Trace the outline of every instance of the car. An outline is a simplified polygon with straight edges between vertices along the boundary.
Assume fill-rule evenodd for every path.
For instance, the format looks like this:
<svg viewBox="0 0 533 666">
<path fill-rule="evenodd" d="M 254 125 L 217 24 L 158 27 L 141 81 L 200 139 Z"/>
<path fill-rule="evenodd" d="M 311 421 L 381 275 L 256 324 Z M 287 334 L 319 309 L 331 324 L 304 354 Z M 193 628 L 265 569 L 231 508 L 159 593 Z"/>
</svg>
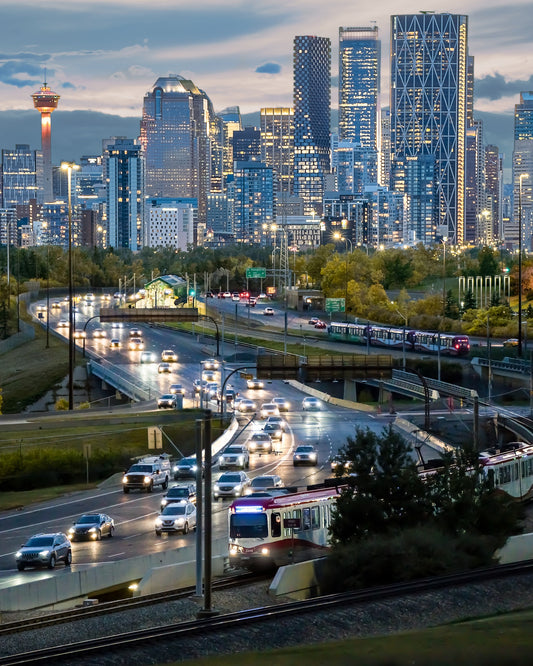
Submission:
<svg viewBox="0 0 533 666">
<path fill-rule="evenodd" d="M 74 330 L 73 333 L 73 339 L 80 340 L 82 340 L 86 338 L 86 332 L 83 330 Z"/>
<path fill-rule="evenodd" d="M 144 351 L 141 353 L 140 362 L 141 364 L 146 363 L 150 363 L 155 362 L 155 356 L 154 352 L 150 351 Z"/>
<path fill-rule="evenodd" d="M 27 567 L 47 567 L 52 570 L 58 561 L 63 561 L 66 566 L 70 566 L 72 559 L 71 543 L 66 534 L 62 533 L 43 533 L 32 536 L 27 540 L 15 554 L 16 565 L 18 570 L 22 571 Z"/>
<path fill-rule="evenodd" d="M 225 292 L 223 292 L 222 298 L 226 299 L 227 298 L 231 298 L 232 296 L 231 292 L 227 291 Z"/>
<path fill-rule="evenodd" d="M 109 346 L 110 349 L 116 349 L 121 347 L 121 343 L 119 339 L 114 339 L 116 338 L 112 339 L 111 340 Z"/>
<path fill-rule="evenodd" d="M 205 294 L 205 298 L 213 298 L 213 292 L 209 291 L 208 290 Z"/>
<path fill-rule="evenodd" d="M 330 466 L 331 472 L 337 476 L 341 476 L 350 472 L 353 466 L 353 462 L 351 461 L 342 460 L 337 454 L 330 459 Z"/>
<path fill-rule="evenodd" d="M 264 387 L 264 382 L 261 380 L 254 377 L 255 378 L 249 379 L 247 381 L 247 388 L 252 390 L 263 389 Z"/>
<path fill-rule="evenodd" d="M 204 388 L 204 393 L 208 395 L 209 400 L 216 398 L 217 395 L 219 391 L 219 387 L 217 383 L 215 382 L 208 382 Z"/>
<path fill-rule="evenodd" d="M 177 362 L 178 358 L 178 357 L 177 353 L 173 350 L 166 349 L 168 350 L 164 350 L 161 354 L 161 361 L 166 362 Z"/>
<path fill-rule="evenodd" d="M 302 400 L 302 409 L 305 411 L 321 411 L 321 401 L 317 398 L 308 396 Z"/>
<path fill-rule="evenodd" d="M 236 394 L 235 390 L 231 388 L 226 388 L 223 398 L 222 397 L 220 391 L 218 394 L 218 398 L 219 400 L 223 399 L 228 405 L 235 404 Z"/>
<path fill-rule="evenodd" d="M 196 379 L 193 383 L 193 389 L 195 393 L 200 393 L 204 390 L 207 385 L 207 381 L 203 380 Z"/>
<path fill-rule="evenodd" d="M 237 302 L 240 301 L 240 296 L 238 292 L 233 292 L 231 296 L 232 300 L 233 301 Z"/>
<path fill-rule="evenodd" d="M 160 485 L 164 491 L 167 489 L 171 472 L 170 460 L 168 454 L 162 454 L 158 456 L 148 456 L 139 460 L 138 462 L 132 465 L 122 478 L 123 492 L 127 495 L 132 489 L 145 490 L 149 493 L 153 492 L 154 487 Z"/>
<path fill-rule="evenodd" d="M 312 325 L 314 326 L 319 320 L 320 322 L 319 318 L 315 317 L 312 317 L 312 318 L 308 320 L 308 324 Z"/>
<path fill-rule="evenodd" d="M 271 416 L 279 416 L 279 410 L 277 406 L 273 403 L 263 403 L 260 410 L 260 418 L 265 419 Z"/>
<path fill-rule="evenodd" d="M 202 373 L 202 379 L 208 382 L 214 382 L 216 378 L 215 372 L 211 370 L 204 370 Z"/>
<path fill-rule="evenodd" d="M 130 351 L 142 351 L 144 348 L 144 343 L 142 339 L 140 338 L 130 338 L 129 342 L 128 347 Z"/>
<path fill-rule="evenodd" d="M 56 309 L 61 309 L 61 303 L 58 301 L 53 301 L 51 305 L 51 309 L 55 310 Z"/>
<path fill-rule="evenodd" d="M 276 425 L 281 428 L 282 431 L 285 432 L 287 428 L 287 423 L 284 418 L 279 415 L 272 415 L 267 418 L 266 423 L 272 423 Z"/>
<path fill-rule="evenodd" d="M 118 330 L 123 328 L 123 326 L 122 322 L 113 322 L 111 323 L 111 327 L 112 329 L 116 329 Z"/>
<path fill-rule="evenodd" d="M 180 384 L 171 384 L 169 388 L 169 393 L 172 394 L 185 395 L 186 391 L 184 386 Z"/>
<path fill-rule="evenodd" d="M 519 344 L 519 340 L 516 338 L 509 338 L 503 342 L 503 347 L 508 347 L 506 348 L 513 347 L 517 347 Z"/>
<path fill-rule="evenodd" d="M 95 328 L 92 333 L 92 338 L 95 339 L 103 339 L 107 338 L 107 332 L 102 328 Z"/>
<path fill-rule="evenodd" d="M 253 299 L 251 298 L 246 301 L 245 302 L 245 307 L 255 307 L 257 302 L 256 299 Z"/>
<path fill-rule="evenodd" d="M 167 373 L 171 373 L 172 371 L 171 365 L 167 362 L 160 362 L 158 366 L 158 374 Z"/>
<path fill-rule="evenodd" d="M 129 337 L 132 338 L 137 338 L 142 337 L 143 333 L 141 329 L 137 328 L 133 328 L 129 330 Z"/>
<path fill-rule="evenodd" d="M 160 505 L 161 511 L 169 504 L 185 502 L 191 502 L 196 504 L 196 489 L 194 484 L 187 484 L 185 485 L 177 485 L 170 488 L 166 494 L 162 497 Z"/>
<path fill-rule="evenodd" d="M 111 299 L 111 295 L 109 294 L 102 294 L 101 297 L 101 301 L 105 302 L 109 302 Z"/>
<path fill-rule="evenodd" d="M 232 467 L 238 467 L 244 469 L 249 467 L 249 452 L 245 445 L 233 444 L 226 447 L 219 456 L 218 462 L 220 470 Z"/>
<path fill-rule="evenodd" d="M 204 370 L 215 370 L 215 371 L 219 369 L 220 365 L 219 361 L 213 358 L 210 358 L 203 361 L 202 362 L 202 363 Z"/>
<path fill-rule="evenodd" d="M 320 320 L 316 322 L 314 326 L 317 329 L 325 329 L 327 328 L 327 324 L 324 322 Z"/>
<path fill-rule="evenodd" d="M 197 521 L 196 508 L 192 502 L 182 502 L 178 503 L 172 503 L 165 507 L 155 521 L 155 532 L 157 536 L 161 536 L 162 532 L 173 533 L 180 532 L 185 535 L 192 529 L 196 530 Z"/>
<path fill-rule="evenodd" d="M 264 452 L 271 453 L 273 450 L 273 442 L 271 436 L 267 433 L 263 431 L 258 431 L 251 436 L 247 443 L 247 447 L 249 451 L 253 453 L 258 452 Z"/>
<path fill-rule="evenodd" d="M 238 403 L 237 407 L 236 407 L 238 411 L 242 413 L 251 412 L 255 412 L 257 406 L 255 402 L 251 400 L 247 399 L 241 399 Z"/>
<path fill-rule="evenodd" d="M 157 404 L 158 408 L 166 408 L 177 409 L 177 398 L 175 394 L 164 394 L 158 398 Z"/>
<path fill-rule="evenodd" d="M 290 409 L 290 402 L 286 399 L 282 397 L 276 397 L 272 399 L 272 403 L 276 404 L 278 408 L 279 412 L 288 412 Z"/>
<path fill-rule="evenodd" d="M 57 324 L 57 328 L 68 328 L 69 326 L 69 321 L 67 320 L 59 320 Z"/>
<path fill-rule="evenodd" d="M 250 494 L 256 492 L 261 492 L 276 488 L 283 487 L 284 484 L 281 478 L 277 475 L 262 475 L 254 478 L 251 483 L 246 492 L 246 494 Z"/>
<path fill-rule="evenodd" d="M 178 461 L 173 467 L 172 472 L 173 470 L 174 479 L 177 480 L 181 478 L 192 478 L 196 477 L 197 469 L 198 469 L 196 457 L 192 456 L 188 456 L 190 457 L 185 457 Z M 203 462 L 202 464 L 202 476 L 204 475 Z"/>
<path fill-rule="evenodd" d="M 293 466 L 304 465 L 310 465 L 314 466 L 318 464 L 318 454 L 314 446 L 305 444 L 297 446 L 293 454 Z"/>
<path fill-rule="evenodd" d="M 283 434 L 283 430 L 278 424 L 274 423 L 270 423 L 266 422 L 261 431 L 268 433 L 272 440 L 282 440 Z"/>
<path fill-rule="evenodd" d="M 76 520 L 68 531 L 68 536 L 71 542 L 82 540 L 101 540 L 102 536 L 113 537 L 115 528 L 114 520 L 109 515 L 102 513 L 92 513 L 83 515 Z"/>
<path fill-rule="evenodd" d="M 239 497 L 244 495 L 251 482 L 251 480 L 245 472 L 242 471 L 238 472 L 223 473 L 213 485 L 213 496 L 214 500 L 225 497 Z"/>
<path fill-rule="evenodd" d="M 263 311 L 263 315 L 268 316 L 273 316 L 274 314 L 274 309 L 271 307 L 266 307 Z"/>
</svg>

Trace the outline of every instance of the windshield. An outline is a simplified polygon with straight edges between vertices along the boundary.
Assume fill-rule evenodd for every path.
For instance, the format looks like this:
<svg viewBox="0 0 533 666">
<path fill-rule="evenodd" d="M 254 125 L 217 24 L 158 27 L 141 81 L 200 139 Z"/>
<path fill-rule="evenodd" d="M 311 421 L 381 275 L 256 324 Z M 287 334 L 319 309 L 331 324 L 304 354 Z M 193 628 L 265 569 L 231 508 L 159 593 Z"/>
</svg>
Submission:
<svg viewBox="0 0 533 666">
<path fill-rule="evenodd" d="M 238 454 L 242 453 L 242 449 L 239 447 L 228 447 L 225 452 L 225 454 Z"/>
<path fill-rule="evenodd" d="M 257 477 L 252 481 L 251 486 L 255 488 L 260 487 L 264 488 L 266 487 L 270 487 L 274 485 L 274 478 L 272 477 L 268 477 L 262 476 L 264 477 Z"/>
<path fill-rule="evenodd" d="M 79 518 L 81 519 L 77 520 L 78 524 L 85 524 L 96 523 L 100 521 L 99 515 L 86 515 Z"/>
<path fill-rule="evenodd" d="M 268 441 L 269 439 L 269 435 L 267 434 L 257 434 L 252 438 L 256 441 Z"/>
<path fill-rule="evenodd" d="M 219 479 L 219 483 L 227 483 L 240 482 L 241 478 L 239 474 L 223 474 Z"/>
<path fill-rule="evenodd" d="M 187 498 L 189 496 L 189 492 L 187 488 L 174 488 L 169 490 L 167 497 L 172 498 L 183 497 Z"/>
<path fill-rule="evenodd" d="M 54 537 L 31 537 L 25 545 L 27 547 L 45 547 L 52 546 L 54 541 Z"/>
<path fill-rule="evenodd" d="M 178 462 L 180 463 L 177 464 L 184 466 L 192 466 L 195 464 L 195 460 L 191 458 L 185 458 Z"/>
<path fill-rule="evenodd" d="M 173 505 L 168 506 L 162 511 L 161 515 L 185 515 L 186 510 L 186 506 L 184 505 L 177 505 L 173 504 Z"/>
<path fill-rule="evenodd" d="M 265 538 L 268 536 L 267 523 L 267 516 L 264 514 L 257 514 L 232 514 L 230 517 L 230 538 Z"/>
<path fill-rule="evenodd" d="M 297 453 L 311 452 L 314 450 L 312 446 L 298 446 L 296 450 Z"/>
<path fill-rule="evenodd" d="M 129 472 L 152 473 L 152 467 L 148 465 L 142 465 L 138 464 L 140 465 L 134 465 L 130 468 Z"/>
</svg>

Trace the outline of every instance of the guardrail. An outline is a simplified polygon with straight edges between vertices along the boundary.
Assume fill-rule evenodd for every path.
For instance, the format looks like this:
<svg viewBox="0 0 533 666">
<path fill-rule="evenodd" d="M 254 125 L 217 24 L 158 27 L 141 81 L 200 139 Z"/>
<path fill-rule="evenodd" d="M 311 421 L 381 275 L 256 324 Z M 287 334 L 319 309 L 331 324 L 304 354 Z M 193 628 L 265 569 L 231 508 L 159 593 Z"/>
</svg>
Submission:
<svg viewBox="0 0 533 666">
<path fill-rule="evenodd" d="M 529 375 L 531 372 L 531 366 L 528 362 L 516 360 L 512 360 L 507 357 L 501 361 L 493 360 L 489 361 L 487 358 L 475 357 L 471 359 L 472 365 L 476 365 L 486 367 L 490 366 L 493 370 L 497 369 Z"/>
<path fill-rule="evenodd" d="M 466 388 L 449 383 L 434 379 L 425 377 L 426 384 L 429 387 L 443 393 L 472 400 L 478 396 L 477 392 L 475 390 Z M 412 383 L 422 384 L 420 378 L 415 374 L 401 370 L 393 369 L 392 372 L 392 378 L 395 380 L 403 380 Z"/>
<path fill-rule="evenodd" d="M 152 399 L 152 388 L 147 384 L 141 383 L 135 376 L 131 375 L 131 380 L 126 375 L 130 373 L 119 372 L 112 366 L 105 361 L 101 362 L 92 359 L 87 363 L 88 371 L 114 387 L 135 401 L 143 401 Z"/>
</svg>

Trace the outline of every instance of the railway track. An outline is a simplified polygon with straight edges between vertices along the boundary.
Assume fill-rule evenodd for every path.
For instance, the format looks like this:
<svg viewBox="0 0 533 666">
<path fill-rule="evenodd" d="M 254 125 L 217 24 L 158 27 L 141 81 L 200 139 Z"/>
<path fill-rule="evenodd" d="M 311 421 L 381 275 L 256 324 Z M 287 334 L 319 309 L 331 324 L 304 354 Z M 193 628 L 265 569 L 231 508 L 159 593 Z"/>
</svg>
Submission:
<svg viewBox="0 0 533 666">
<path fill-rule="evenodd" d="M 345 593 L 325 596 L 302 602 L 292 602 L 273 607 L 257 608 L 199 620 L 175 623 L 49 648 L 27 652 L 0 658 L 0 666 L 13 666 L 21 664 L 55 664 L 72 663 L 81 664 L 85 658 L 99 659 L 106 655 L 106 663 L 113 663 L 113 657 L 123 663 L 125 658 L 133 659 L 132 651 L 141 647 L 145 649 L 152 643 L 167 645 L 174 640 L 184 641 L 198 635 L 211 638 L 218 633 L 249 625 L 275 621 L 278 625 L 289 617 L 310 613 L 321 613 L 344 607 L 409 595 L 429 592 L 451 587 L 485 582 L 506 577 L 533 574 L 533 559 L 525 562 L 499 566 L 468 572 Z"/>
</svg>

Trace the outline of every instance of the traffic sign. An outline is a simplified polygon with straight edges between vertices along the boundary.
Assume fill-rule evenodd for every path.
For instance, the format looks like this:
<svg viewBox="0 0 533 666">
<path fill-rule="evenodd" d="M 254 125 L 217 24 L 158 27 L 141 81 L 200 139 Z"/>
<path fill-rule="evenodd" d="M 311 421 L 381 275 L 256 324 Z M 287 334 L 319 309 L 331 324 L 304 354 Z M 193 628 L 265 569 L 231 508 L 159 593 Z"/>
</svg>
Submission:
<svg viewBox="0 0 533 666">
<path fill-rule="evenodd" d="M 247 279 L 254 278 L 259 278 L 263 279 L 266 278 L 266 268 L 256 267 L 252 268 L 247 268 L 246 271 L 246 277 Z"/>
<path fill-rule="evenodd" d="M 326 312 L 345 312 L 345 298 L 325 298 L 325 308 Z"/>
</svg>

